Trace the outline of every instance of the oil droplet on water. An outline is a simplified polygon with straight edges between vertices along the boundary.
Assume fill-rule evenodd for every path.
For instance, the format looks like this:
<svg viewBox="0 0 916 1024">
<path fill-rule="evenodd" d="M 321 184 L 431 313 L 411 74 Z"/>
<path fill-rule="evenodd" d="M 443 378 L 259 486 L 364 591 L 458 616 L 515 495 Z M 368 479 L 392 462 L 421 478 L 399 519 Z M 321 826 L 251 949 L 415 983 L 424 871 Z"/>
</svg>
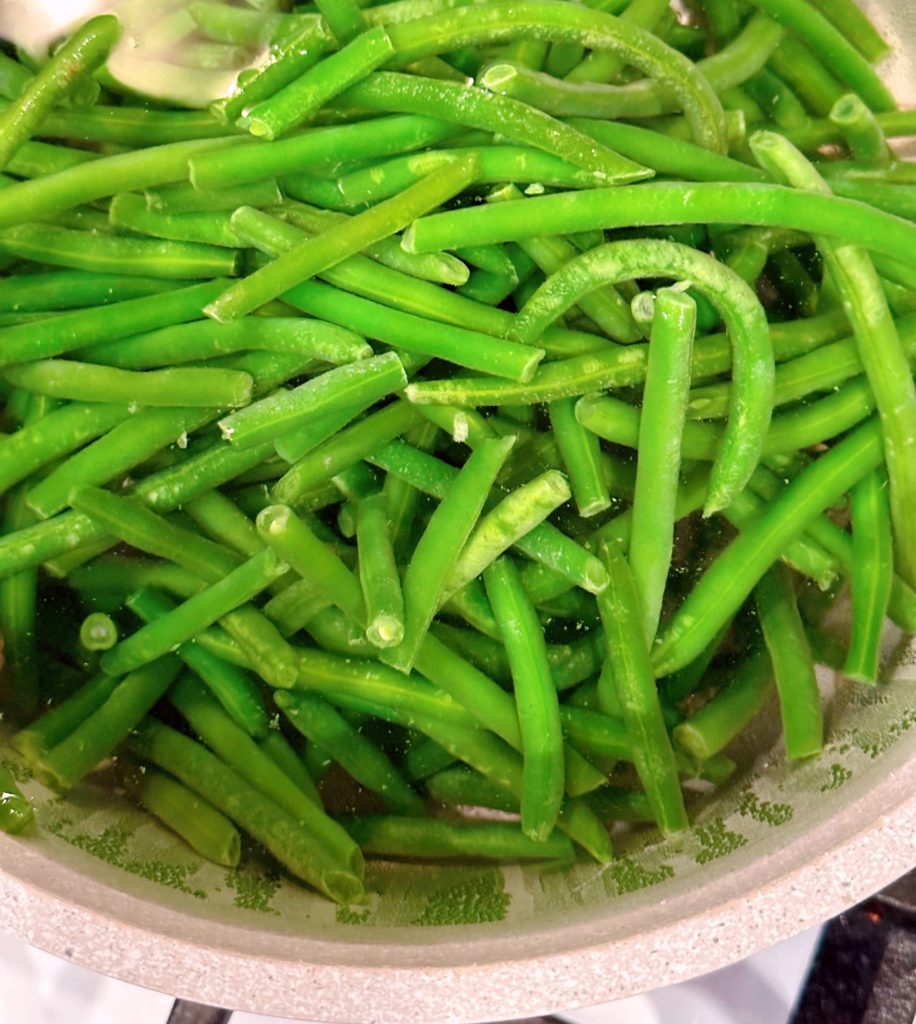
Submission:
<svg viewBox="0 0 916 1024">
<path fill-rule="evenodd" d="M 191 107 L 204 107 L 213 101 L 231 94 L 239 71 L 263 60 L 266 47 L 254 40 L 250 49 L 231 48 L 233 60 L 229 66 L 211 70 L 192 66 L 192 60 L 184 58 L 203 40 L 188 10 L 189 0 L 14 0 L 0 0 L 0 38 L 11 42 L 37 60 L 45 58 L 52 47 L 90 17 L 105 13 L 117 14 L 122 24 L 122 35 L 107 64 L 107 72 L 123 86 L 150 96 Z"/>
</svg>

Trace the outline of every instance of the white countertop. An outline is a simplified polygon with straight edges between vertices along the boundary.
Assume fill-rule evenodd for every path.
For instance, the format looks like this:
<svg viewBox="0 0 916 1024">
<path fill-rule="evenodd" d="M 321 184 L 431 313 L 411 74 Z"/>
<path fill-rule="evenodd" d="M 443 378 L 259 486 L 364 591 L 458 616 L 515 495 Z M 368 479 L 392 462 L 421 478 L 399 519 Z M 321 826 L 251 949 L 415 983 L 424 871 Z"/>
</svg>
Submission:
<svg viewBox="0 0 916 1024">
<path fill-rule="evenodd" d="M 696 980 L 599 1007 L 563 1014 L 564 1020 L 578 1024 L 785 1024 L 815 948 L 818 932 L 816 928 L 749 959 Z M 0 934 L 0 1023 L 5 1024 L 166 1024 L 173 998 L 108 978 L 32 948 L 15 939 Z M 244 1013 L 233 1014 L 232 1024 L 294 1024 L 286 1021 Z"/>
</svg>

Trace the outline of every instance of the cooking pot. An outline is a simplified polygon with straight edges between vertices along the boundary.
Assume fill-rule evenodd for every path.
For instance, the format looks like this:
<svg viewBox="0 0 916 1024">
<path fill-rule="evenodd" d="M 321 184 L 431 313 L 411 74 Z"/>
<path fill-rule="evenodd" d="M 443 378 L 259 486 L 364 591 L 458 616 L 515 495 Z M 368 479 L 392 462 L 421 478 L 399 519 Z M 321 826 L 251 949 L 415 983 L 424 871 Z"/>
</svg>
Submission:
<svg viewBox="0 0 916 1024">
<path fill-rule="evenodd" d="M 916 866 L 916 644 L 890 633 L 884 650 L 886 683 L 874 690 L 823 675 L 830 738 L 821 758 L 789 766 L 783 758 L 772 707 L 737 751 L 740 773 L 714 796 L 698 790 L 693 799 L 693 828 L 665 841 L 652 830 L 619 837 L 616 860 L 609 865 L 579 864 L 563 872 L 528 866 L 370 864 L 367 905 L 342 910 L 283 877 L 253 851 L 242 869 L 231 871 L 203 862 L 135 808 L 88 784 L 62 800 L 25 777 L 21 784 L 35 802 L 38 828 L 25 838 L 0 835 L 0 927 L 45 950 L 121 979 L 205 1003 L 310 1020 L 396 1024 L 493 1020 L 604 1002 L 719 968 L 832 916 Z M 886 70 L 898 97 L 908 97 L 916 80 L 916 20 L 909 0 L 866 4 L 898 52 Z"/>
</svg>

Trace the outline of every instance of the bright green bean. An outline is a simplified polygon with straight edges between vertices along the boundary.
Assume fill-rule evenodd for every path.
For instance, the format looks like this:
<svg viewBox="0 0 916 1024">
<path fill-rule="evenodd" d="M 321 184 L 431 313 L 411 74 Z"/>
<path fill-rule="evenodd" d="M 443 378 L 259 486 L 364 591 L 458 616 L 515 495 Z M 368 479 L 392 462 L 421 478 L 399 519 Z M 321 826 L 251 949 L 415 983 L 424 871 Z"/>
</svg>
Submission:
<svg viewBox="0 0 916 1024">
<path fill-rule="evenodd" d="M 101 706 L 96 708 L 67 735 L 51 748 L 41 754 L 35 766 L 36 773 L 56 789 L 69 790 L 89 773 L 125 739 L 169 688 L 177 675 L 181 664 L 176 657 L 167 656 L 147 664 L 121 679 Z"/>
<path fill-rule="evenodd" d="M 379 26 L 359 34 L 335 53 L 325 57 L 269 97 L 246 109 L 239 123 L 257 137 L 275 139 L 308 120 L 332 99 L 364 78 L 390 58 L 394 50 L 386 31 Z"/>
<path fill-rule="evenodd" d="M 178 241 L 195 242 L 233 249 L 239 248 L 241 244 L 239 239 L 231 229 L 229 212 L 220 211 L 193 212 L 174 214 L 151 210 L 143 197 L 135 193 L 120 193 L 112 199 L 108 213 L 109 222 L 114 226 L 152 237 Z"/>
<path fill-rule="evenodd" d="M 277 693 L 275 698 L 278 705 L 295 728 L 326 751 L 347 770 L 352 777 L 372 791 L 378 793 L 392 809 L 404 814 L 423 814 L 424 804 L 383 752 L 318 695 L 298 690 Z"/>
<path fill-rule="evenodd" d="M 224 287 L 223 281 L 210 281 L 205 283 L 174 289 L 163 295 L 159 294 L 116 302 L 113 306 L 95 307 L 64 313 L 57 317 L 3 329 L 0 333 L 0 365 L 7 365 L 60 355 L 79 347 L 120 338 L 202 317 L 202 307 Z M 52 287 L 58 287 L 56 276 Z"/>
<path fill-rule="evenodd" d="M 668 625 L 653 653 L 657 675 L 668 675 L 697 657 L 726 620 L 736 612 L 766 570 L 789 541 L 805 530 L 813 520 L 870 471 L 878 466 L 882 457 L 880 425 L 873 417 L 803 471 L 770 504 L 765 514 L 748 527 L 712 564 Z"/>
<path fill-rule="evenodd" d="M 916 582 L 916 534 L 910 527 L 911 514 L 916 502 L 916 389 L 899 333 L 884 296 L 877 273 L 866 252 L 852 243 L 838 244 L 827 238 L 817 238 L 818 246 L 843 299 L 844 308 L 853 326 L 860 356 L 874 394 L 884 436 L 885 459 L 889 476 L 891 513 L 900 573 L 911 586 Z M 829 186 L 802 154 L 783 139 L 768 133 L 756 133 L 751 143 L 755 154 L 766 167 L 807 192 L 830 193 Z"/>
<path fill-rule="evenodd" d="M 518 571 L 510 560 L 501 557 L 491 564 L 484 573 L 484 581 L 505 646 L 512 675 L 522 743 L 523 766 L 521 804 L 522 830 L 532 839 L 543 841 L 553 831 L 565 793 L 562 736 L 556 692 L 547 659 L 544 635 L 535 610 L 524 591 Z"/>
<path fill-rule="evenodd" d="M 187 599 L 183 603 L 160 618 L 150 622 L 120 642 L 101 657 L 102 669 L 116 676 L 134 670 L 193 638 L 198 633 L 246 603 L 263 591 L 270 583 L 288 571 L 288 566 L 268 550 L 256 555 L 205 590 Z"/>
<path fill-rule="evenodd" d="M 335 552 L 315 535 L 305 522 L 285 505 L 270 505 L 261 512 L 257 519 L 258 532 L 265 542 L 303 578 L 310 581 L 314 587 L 358 625 L 364 628 L 366 621 L 366 609 L 358 580 Z"/>
<path fill-rule="evenodd" d="M 680 831 L 688 826 L 673 750 L 663 719 L 645 637 L 644 621 L 632 576 L 624 557 L 611 545 L 604 545 L 602 553 L 611 583 L 597 600 L 605 635 L 607 664 L 611 667 L 614 688 L 621 707 L 628 737 L 633 745 L 634 764 L 649 798 L 659 828 L 666 833 Z M 610 698 L 603 697 L 599 683 L 599 700 L 603 707 L 611 708 Z"/>
<path fill-rule="evenodd" d="M 170 773 L 207 800 L 261 843 L 289 870 L 333 899 L 345 903 L 362 898 L 362 881 L 345 863 L 330 864 L 325 847 L 291 814 L 261 794 L 235 772 L 203 747 L 172 729 L 153 720 L 147 720 L 131 743 L 131 749 Z"/>
<path fill-rule="evenodd" d="M 758 459 L 772 410 L 774 366 L 772 348 L 762 307 L 754 294 L 741 279 L 711 258 L 675 243 L 643 240 L 614 243 L 583 254 L 545 282 L 520 314 L 512 334 L 521 341 L 533 342 L 551 321 L 599 284 L 616 282 L 639 276 L 670 276 L 689 279 L 709 296 L 726 321 L 733 346 L 733 402 L 729 425 L 714 466 L 706 514 L 725 507 L 746 482 Z"/>
<path fill-rule="evenodd" d="M 455 133 L 455 126 L 437 118 L 408 115 L 393 115 L 358 124 L 316 129 L 286 139 L 268 143 L 259 142 L 239 145 L 237 153 L 208 154 L 197 159 L 189 153 L 190 179 L 195 187 L 212 190 L 320 167 L 342 161 L 374 159 L 423 148 Z M 2 199 L 0 199 L 0 224 L 2 224 Z"/>
<path fill-rule="evenodd" d="M 112 403 L 134 402 L 149 407 L 163 406 L 208 407 L 225 408 L 245 405 L 251 398 L 252 379 L 250 375 L 227 369 L 206 368 L 166 369 L 139 372 L 69 360 L 43 360 L 5 369 L 2 374 L 10 382 L 38 394 L 65 399 Z"/>
<path fill-rule="evenodd" d="M 721 752 L 765 707 L 773 694 L 773 671 L 768 652 L 762 646 L 738 667 L 731 682 L 697 712 L 675 727 L 672 734 L 675 744 L 682 750 L 701 761 L 705 761 Z"/>
<path fill-rule="evenodd" d="M 853 525 L 852 551 L 852 620 L 849 650 L 843 670 L 844 675 L 859 682 L 875 684 L 878 678 L 883 630 L 893 584 L 893 553 L 889 505 L 886 479 L 880 471 L 872 471 L 852 488 L 851 504 Z"/>
<path fill-rule="evenodd" d="M 392 543 L 388 510 L 390 506 L 385 495 L 380 493 L 360 501 L 357 507 L 357 540 L 359 564 L 359 577 L 366 609 L 367 637 L 374 646 L 381 648 L 397 645 L 404 637 L 404 606 L 403 595 Z"/>
<path fill-rule="evenodd" d="M 882 129 L 874 114 L 858 95 L 852 93 L 840 97 L 830 111 L 830 119 L 841 131 L 854 159 L 877 163 L 888 163 L 892 156 Z"/>
<path fill-rule="evenodd" d="M 400 360 L 394 353 L 386 353 L 331 370 L 312 378 L 291 391 L 280 392 L 249 405 L 218 422 L 224 438 L 239 447 L 250 447 L 278 437 L 309 421 L 313 417 L 320 417 L 335 407 L 351 405 L 364 408 L 385 398 L 405 385 L 407 378 Z"/>
<path fill-rule="evenodd" d="M 119 20 L 109 14 L 89 19 L 81 26 L 27 84 L 19 96 L 0 115 L 0 170 L 4 169 L 15 152 L 29 137 L 39 129 L 46 114 L 82 84 L 82 80 L 103 64 L 120 34 Z"/>
<path fill-rule="evenodd" d="M 0 830 L 9 834 L 17 834 L 26 828 L 34 820 L 34 813 L 30 802 L 23 796 L 10 772 L 6 768 L 0 767 Z"/>
<path fill-rule="evenodd" d="M 519 3 L 512 1 L 465 8 L 420 20 L 411 24 L 390 27 L 390 35 L 401 60 L 406 62 L 467 44 L 507 42 L 519 36 L 556 42 L 582 43 L 591 48 L 611 50 L 650 77 L 660 80 L 677 95 L 697 143 L 714 150 L 725 151 L 722 107 L 705 77 L 684 57 L 641 28 L 597 11 L 544 0 Z"/>
<path fill-rule="evenodd" d="M 89 651 L 107 651 L 118 642 L 118 630 L 116 625 L 109 615 L 99 612 L 93 612 L 86 617 L 81 624 L 79 636 L 81 644 Z"/>
<path fill-rule="evenodd" d="M 675 289 L 662 289 L 657 294 L 640 424 L 639 449 L 629 548 L 629 559 L 636 591 L 641 603 L 646 640 L 650 645 L 656 634 L 673 551 L 675 509 L 681 460 L 680 446 L 686 414 L 692 345 L 696 322 L 696 305 L 689 296 Z"/>
<path fill-rule="evenodd" d="M 265 738 L 269 732 L 268 720 L 263 701 L 257 688 L 246 674 L 236 666 L 223 661 L 195 642 L 180 644 L 176 652 L 183 662 L 197 674 L 233 721 L 250 735 L 256 738 Z M 175 604 L 147 585 L 131 594 L 130 608 L 146 622 L 150 622 L 174 610 Z"/>
<path fill-rule="evenodd" d="M 130 788 L 132 793 L 147 810 L 188 843 L 188 845 L 206 859 L 226 867 L 236 867 L 241 859 L 241 841 L 238 831 L 226 817 L 195 793 L 162 772 L 145 767 Z"/>
<path fill-rule="evenodd" d="M 779 702 L 786 756 L 791 759 L 808 757 L 821 752 L 824 740 L 824 719 L 813 659 L 797 605 L 792 580 L 783 566 L 773 566 L 755 587 L 755 602 L 767 649 L 772 662 Z"/>
<path fill-rule="evenodd" d="M 486 440 L 473 452 L 450 486 L 415 547 L 404 577 L 405 635 L 401 643 L 382 652 L 381 659 L 403 671 L 409 671 L 443 596 L 444 589 L 462 550 L 475 526 L 498 473 L 508 456 L 516 439 L 506 438 L 498 440 Z"/>
<path fill-rule="evenodd" d="M 0 230 L 0 250 L 24 258 L 51 264 L 104 273 L 131 273 L 175 279 L 192 279 L 234 275 L 238 268 L 238 254 L 233 251 L 193 242 L 170 242 L 138 237 L 103 235 L 96 232 L 75 230 L 51 224 L 19 224 Z M 1 198 L 16 187 L 0 192 Z M 47 178 L 37 181 L 51 181 Z"/>
</svg>

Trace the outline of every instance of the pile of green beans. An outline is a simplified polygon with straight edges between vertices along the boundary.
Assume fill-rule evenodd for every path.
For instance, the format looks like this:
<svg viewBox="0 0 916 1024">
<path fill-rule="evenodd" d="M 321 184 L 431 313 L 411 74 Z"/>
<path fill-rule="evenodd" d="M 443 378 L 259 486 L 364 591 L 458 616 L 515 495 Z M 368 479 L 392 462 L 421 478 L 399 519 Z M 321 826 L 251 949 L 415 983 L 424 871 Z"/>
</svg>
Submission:
<svg viewBox="0 0 916 1024">
<path fill-rule="evenodd" d="M 6 670 L 0 678 L 0 714 L 16 726 L 9 742 L 39 782 L 58 792 L 114 780 L 198 854 L 226 867 L 240 863 L 245 832 L 300 881 L 341 904 L 365 899 L 365 857 L 546 862 L 613 858 L 610 829 L 688 829 L 694 778 L 719 786 L 741 769 L 734 740 L 768 707 L 779 712 L 786 758 L 817 757 L 828 737 L 817 655 L 844 669 L 840 686 L 879 685 L 887 629 L 916 632 L 916 164 L 895 157 L 893 138 L 916 132 L 916 115 L 897 109 L 875 66 L 890 48 L 850 0 L 698 0 L 685 26 L 663 0 L 419 0 L 235 3 L 191 2 L 174 57 L 197 69 L 220 67 L 257 43 L 267 55 L 206 110 L 149 109 L 104 67 L 120 28 L 112 15 L 92 19 L 35 63 L 0 53 L 0 621 Z M 3 772 L 0 830 L 34 830 L 31 802 Z M 482 823 L 468 808 L 498 809 L 502 820 Z"/>
</svg>

